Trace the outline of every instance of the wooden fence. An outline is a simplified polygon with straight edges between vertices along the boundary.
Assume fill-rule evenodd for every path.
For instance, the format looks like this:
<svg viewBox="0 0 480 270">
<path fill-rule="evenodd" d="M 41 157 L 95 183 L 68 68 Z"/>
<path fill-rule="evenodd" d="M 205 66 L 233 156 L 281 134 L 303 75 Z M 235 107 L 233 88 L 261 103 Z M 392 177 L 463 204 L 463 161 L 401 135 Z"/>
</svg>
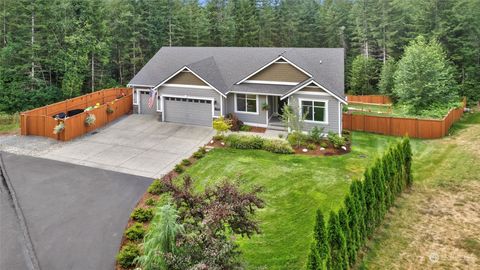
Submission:
<svg viewBox="0 0 480 270">
<path fill-rule="evenodd" d="M 464 100 L 463 107 L 450 110 L 448 114 L 442 119 L 431 119 L 405 118 L 382 116 L 376 116 L 360 114 L 344 113 L 343 116 L 343 129 L 354 131 L 362 131 L 395 136 L 403 136 L 407 135 L 410 137 L 415 138 L 430 139 L 441 138 L 447 135 L 450 128 L 453 124 L 462 117 L 466 104 L 466 100 Z"/>
<path fill-rule="evenodd" d="M 64 141 L 67 141 L 83 135 L 105 125 L 121 116 L 131 112 L 132 110 L 132 89 L 128 88 L 113 88 L 111 89 L 106 89 L 56 103 L 24 112 L 20 113 L 21 135 L 31 135 L 48 137 Z M 97 105 L 95 104 L 100 104 L 90 111 L 81 113 L 64 119 L 56 119 L 52 117 L 59 113 L 66 113 L 71 110 L 80 109 L 82 110 L 88 107 Z M 85 119 L 88 114 L 93 114 L 96 118 L 95 124 L 91 126 L 85 126 Z M 63 121 L 65 126 L 64 131 L 59 134 L 54 134 L 53 130 L 56 125 Z M 107 108 L 111 108 L 110 113 L 107 112 Z"/>
<path fill-rule="evenodd" d="M 365 95 L 361 96 L 353 95 L 347 95 L 347 101 L 350 103 L 361 103 L 380 104 L 392 104 L 392 103 L 391 99 L 387 96 L 381 95 Z"/>
</svg>

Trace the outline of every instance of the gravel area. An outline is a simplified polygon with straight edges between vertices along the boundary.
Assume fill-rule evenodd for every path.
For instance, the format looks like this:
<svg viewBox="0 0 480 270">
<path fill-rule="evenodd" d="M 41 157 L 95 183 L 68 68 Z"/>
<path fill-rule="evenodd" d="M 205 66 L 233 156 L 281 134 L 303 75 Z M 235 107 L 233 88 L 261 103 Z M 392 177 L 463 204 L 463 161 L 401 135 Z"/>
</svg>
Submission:
<svg viewBox="0 0 480 270">
<path fill-rule="evenodd" d="M 2 135 L 0 138 L 0 151 L 8 152 L 15 154 L 32 156 L 36 157 L 41 156 L 53 150 L 61 147 L 66 143 L 54 140 L 49 138 L 33 136 L 7 135 Z"/>
</svg>

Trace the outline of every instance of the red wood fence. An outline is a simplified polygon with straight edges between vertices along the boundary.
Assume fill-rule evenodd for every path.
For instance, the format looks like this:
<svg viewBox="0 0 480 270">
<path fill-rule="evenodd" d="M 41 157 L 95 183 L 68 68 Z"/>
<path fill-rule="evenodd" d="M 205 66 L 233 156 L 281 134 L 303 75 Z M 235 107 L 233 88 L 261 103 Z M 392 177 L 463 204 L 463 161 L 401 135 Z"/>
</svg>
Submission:
<svg viewBox="0 0 480 270">
<path fill-rule="evenodd" d="M 392 104 L 392 103 L 391 99 L 387 96 L 381 95 L 365 95 L 361 96 L 353 95 L 347 95 L 347 101 L 350 103 L 362 103 L 381 104 Z"/>
<path fill-rule="evenodd" d="M 384 116 L 376 116 L 361 114 L 343 113 L 343 128 L 347 130 L 369 132 L 387 135 L 400 136 L 408 135 L 410 137 L 415 138 L 430 139 L 441 138 L 447 135 L 450 128 L 453 124 L 462 117 L 466 104 L 466 100 L 464 99 L 463 107 L 450 110 L 448 114 L 442 119 L 430 119 L 404 118 Z"/>
<path fill-rule="evenodd" d="M 48 137 L 64 141 L 67 141 L 85 134 L 105 125 L 121 116 L 126 114 L 132 111 L 132 89 L 128 88 L 113 88 L 111 89 L 106 89 L 56 103 L 24 112 L 20 113 L 21 135 L 31 135 Z M 98 107 L 88 112 L 84 112 L 67 118 L 58 120 L 53 118 L 54 115 L 62 112 L 66 113 L 71 110 L 78 109 L 84 109 L 91 106 L 95 106 L 96 104 L 100 104 Z M 85 119 L 88 114 L 93 114 L 96 118 L 95 124 L 91 126 L 85 126 Z M 54 134 L 53 130 L 56 125 L 63 121 L 65 126 L 64 131 L 59 134 Z M 110 113 L 107 112 L 107 108 L 110 108 Z"/>
</svg>

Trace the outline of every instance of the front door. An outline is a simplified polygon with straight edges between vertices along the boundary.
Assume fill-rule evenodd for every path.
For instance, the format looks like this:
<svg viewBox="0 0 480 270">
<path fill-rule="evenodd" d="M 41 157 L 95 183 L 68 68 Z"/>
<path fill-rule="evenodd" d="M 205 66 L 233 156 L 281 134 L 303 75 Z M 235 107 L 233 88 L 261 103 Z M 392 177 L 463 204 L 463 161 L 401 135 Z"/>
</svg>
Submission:
<svg viewBox="0 0 480 270">
<path fill-rule="evenodd" d="M 283 109 L 284 105 L 288 103 L 288 100 L 286 99 L 280 99 L 280 97 L 277 97 L 278 101 L 277 99 L 277 114 L 280 115 L 283 113 Z"/>
</svg>

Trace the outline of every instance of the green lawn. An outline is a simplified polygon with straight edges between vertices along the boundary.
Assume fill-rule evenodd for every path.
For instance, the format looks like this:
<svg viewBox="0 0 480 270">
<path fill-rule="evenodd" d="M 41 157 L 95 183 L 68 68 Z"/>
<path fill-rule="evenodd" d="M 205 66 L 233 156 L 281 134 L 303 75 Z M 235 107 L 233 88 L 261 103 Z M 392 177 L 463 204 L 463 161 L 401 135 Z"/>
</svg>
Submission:
<svg viewBox="0 0 480 270">
<path fill-rule="evenodd" d="M 200 189 L 225 177 L 232 179 L 239 175 L 243 181 L 241 185 L 246 188 L 256 185 L 262 185 L 266 190 L 260 195 L 266 202 L 266 207 L 258 212 L 257 216 L 261 224 L 262 234 L 250 238 L 239 239 L 247 269 L 301 269 L 305 264 L 313 228 L 315 212 L 318 207 L 326 212 L 339 207 L 352 179 L 359 178 L 368 164 L 382 153 L 389 143 L 400 138 L 363 133 L 353 133 L 353 149 L 351 153 L 345 155 L 332 157 L 316 157 L 273 154 L 265 151 L 253 150 L 216 149 L 185 171 L 196 180 L 196 185 Z"/>
<path fill-rule="evenodd" d="M 445 108 L 424 112 L 424 114 L 413 114 L 409 113 L 405 107 L 401 105 L 384 105 L 366 104 L 352 103 L 347 106 L 353 114 L 363 114 L 376 116 L 380 115 L 381 116 L 404 117 L 411 118 L 440 119 L 441 119 L 448 114 L 449 109 Z"/>
<path fill-rule="evenodd" d="M 469 222 L 475 224 L 475 220 L 479 220 L 478 213 L 475 209 L 480 191 L 480 175 L 478 171 L 480 167 L 480 113 L 467 115 L 453 126 L 452 130 L 453 136 L 437 140 L 415 141 L 414 146 L 413 172 L 415 181 L 412 191 L 398 199 L 392 215 L 387 215 L 384 225 L 375 235 L 369 245 L 363 263 L 366 269 L 393 269 L 404 268 L 433 269 L 452 269 L 456 268 L 473 269 L 480 269 L 480 242 L 477 237 L 480 233 L 480 226 L 465 226 Z M 429 258 L 433 254 L 438 254 L 439 261 L 433 264 Z M 472 256 L 477 258 L 477 263 L 472 263 Z"/>
<path fill-rule="evenodd" d="M 3 133 L 9 133 L 17 131 L 19 128 L 19 115 L 17 114 L 11 115 L 0 113 L 0 134 Z"/>
</svg>

